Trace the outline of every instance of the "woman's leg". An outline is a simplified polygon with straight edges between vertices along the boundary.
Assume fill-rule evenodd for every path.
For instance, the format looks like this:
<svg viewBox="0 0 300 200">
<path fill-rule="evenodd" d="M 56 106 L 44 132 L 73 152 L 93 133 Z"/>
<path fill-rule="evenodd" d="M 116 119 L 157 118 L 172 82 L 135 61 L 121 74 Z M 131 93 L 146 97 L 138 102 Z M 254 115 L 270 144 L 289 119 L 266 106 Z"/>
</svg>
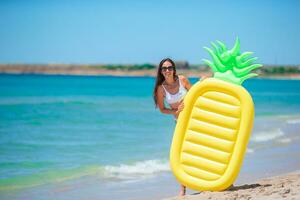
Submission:
<svg viewBox="0 0 300 200">
<path fill-rule="evenodd" d="M 179 196 L 184 196 L 186 193 L 186 187 L 184 185 L 180 185 L 180 191 Z"/>
</svg>

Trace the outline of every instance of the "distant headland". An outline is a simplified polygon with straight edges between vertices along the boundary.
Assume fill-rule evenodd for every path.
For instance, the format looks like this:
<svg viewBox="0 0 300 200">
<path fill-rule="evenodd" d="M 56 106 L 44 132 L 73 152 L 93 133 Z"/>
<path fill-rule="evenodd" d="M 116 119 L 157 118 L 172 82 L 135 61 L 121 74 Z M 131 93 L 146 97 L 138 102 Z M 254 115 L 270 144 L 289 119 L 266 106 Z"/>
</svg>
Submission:
<svg viewBox="0 0 300 200">
<path fill-rule="evenodd" d="M 74 75 L 117 76 L 145 76 L 154 77 L 156 74 L 157 65 L 147 63 L 145 64 L 134 64 L 130 65 L 106 64 L 107 65 L 101 64 L 86 65 L 82 64 L 0 64 L 0 74 L 42 74 L 65 75 Z M 289 66 L 289 65 L 265 65 L 261 68 L 255 71 L 260 74 L 260 77 L 271 78 L 283 78 L 300 79 L 300 65 Z M 195 77 L 208 76 L 212 73 L 208 66 L 200 64 L 198 65 L 192 64 L 192 65 L 185 61 L 177 61 L 176 64 L 177 70 L 179 74 L 184 74 L 189 77 Z"/>
</svg>

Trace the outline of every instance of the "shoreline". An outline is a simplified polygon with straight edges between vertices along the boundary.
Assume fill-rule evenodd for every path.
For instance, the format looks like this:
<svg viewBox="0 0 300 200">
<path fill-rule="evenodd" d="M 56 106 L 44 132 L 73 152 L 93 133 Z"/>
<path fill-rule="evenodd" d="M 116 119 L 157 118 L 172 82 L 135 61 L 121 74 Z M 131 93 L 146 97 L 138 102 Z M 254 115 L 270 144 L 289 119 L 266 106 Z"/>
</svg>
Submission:
<svg viewBox="0 0 300 200">
<path fill-rule="evenodd" d="M 153 79 L 156 75 L 156 71 L 154 70 L 128 70 L 130 71 L 122 70 L 88 70 L 84 71 L 80 70 L 52 70 L 48 71 L 38 70 L 21 70 L 23 71 L 17 70 L 1 70 L 0 68 L 0 75 L 2 74 L 13 75 L 59 75 L 86 76 L 103 76 L 126 77 L 153 77 Z M 300 74 L 290 74 L 272 75 L 268 75 L 260 74 L 259 77 L 253 77 L 255 78 L 283 80 L 300 80 Z M 177 70 L 178 72 L 176 73 L 184 75 L 190 78 L 198 78 L 204 76 L 211 76 L 212 72 L 205 72 L 193 70 Z"/>
<path fill-rule="evenodd" d="M 300 171 L 295 171 L 289 173 L 274 176 L 257 180 L 258 181 L 249 182 L 245 184 L 234 185 L 233 187 L 225 191 L 217 192 L 212 192 L 208 191 L 202 192 L 198 192 L 181 197 L 180 196 L 162 199 L 165 200 L 203 200 L 207 199 L 216 200 L 223 200 L 232 199 L 236 200 L 253 199 L 269 200 L 274 199 L 288 199 L 293 200 L 300 199 Z"/>
<path fill-rule="evenodd" d="M 90 65 L 60 64 L 0 64 L 0 74 L 21 74 L 56 75 L 66 75 L 89 76 L 105 76 L 128 77 L 155 77 L 157 72 L 157 66 L 152 64 L 136 65 Z M 265 70 L 259 70 L 255 72 L 259 74 L 258 78 L 275 79 L 291 79 L 300 80 L 300 66 L 285 66 L 287 67 L 277 66 L 265 65 Z M 212 75 L 212 71 L 208 67 L 203 65 L 200 65 L 196 67 L 186 68 L 177 68 L 177 74 L 181 74 L 191 78 L 199 78 L 204 76 L 208 77 Z"/>
</svg>

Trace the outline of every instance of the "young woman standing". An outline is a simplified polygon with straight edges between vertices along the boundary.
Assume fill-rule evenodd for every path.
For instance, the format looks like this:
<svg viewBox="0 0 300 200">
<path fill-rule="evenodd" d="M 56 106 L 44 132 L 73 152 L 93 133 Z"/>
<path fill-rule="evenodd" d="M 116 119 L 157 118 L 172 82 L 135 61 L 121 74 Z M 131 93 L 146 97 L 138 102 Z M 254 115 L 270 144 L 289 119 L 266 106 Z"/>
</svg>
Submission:
<svg viewBox="0 0 300 200">
<path fill-rule="evenodd" d="M 176 69 L 175 64 L 170 58 L 166 58 L 161 61 L 158 68 L 157 74 L 156 81 L 153 94 L 156 107 L 158 107 L 162 113 L 166 114 L 170 114 L 174 116 L 175 121 L 177 120 L 179 113 L 183 110 L 184 106 L 183 99 L 187 92 L 192 86 L 187 78 L 181 75 L 176 75 Z M 186 187 L 182 184 L 181 186 L 179 195 L 181 196 L 185 195 L 186 191 Z M 166 107 L 164 102 L 165 100 L 169 107 Z"/>
</svg>

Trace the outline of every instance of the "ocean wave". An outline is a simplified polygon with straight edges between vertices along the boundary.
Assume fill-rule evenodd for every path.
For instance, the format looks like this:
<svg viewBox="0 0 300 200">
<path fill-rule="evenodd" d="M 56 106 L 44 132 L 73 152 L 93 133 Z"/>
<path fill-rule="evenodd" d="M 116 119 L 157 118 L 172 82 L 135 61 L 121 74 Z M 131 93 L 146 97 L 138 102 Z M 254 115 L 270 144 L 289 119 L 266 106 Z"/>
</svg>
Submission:
<svg viewBox="0 0 300 200">
<path fill-rule="evenodd" d="M 70 97 L 60 97 L 40 96 L 35 96 L 33 97 L 24 97 L 8 98 L 4 98 L 0 99 L 0 105 L 4 106 L 17 105 L 35 105 L 54 104 L 99 104 L 99 103 L 101 99 L 98 101 L 97 102 L 97 98 L 89 99 L 90 98 L 81 97 L 75 96 L 77 97 L 68 96 Z"/>
<path fill-rule="evenodd" d="M 99 96 L 101 95 L 93 96 L 81 95 L 78 95 L 74 96 L 28 96 L 6 97 L 1 97 L 0 101 L 0 105 L 2 106 L 19 105 L 38 105 L 59 104 L 64 104 L 95 105 L 106 105 L 109 103 L 116 104 L 120 104 L 119 100 L 110 96 Z M 144 102 L 139 99 L 141 98 L 133 97 L 122 97 L 125 103 L 128 102 L 134 102 L 138 104 L 140 104 Z M 149 100 L 149 98 L 145 98 L 145 100 Z"/>
<path fill-rule="evenodd" d="M 286 144 L 291 142 L 293 140 L 290 138 L 283 138 L 276 140 L 281 143 L 285 143 Z"/>
<path fill-rule="evenodd" d="M 296 124 L 300 123 L 300 119 L 290 119 L 286 121 L 286 123 L 291 124 Z"/>
<path fill-rule="evenodd" d="M 274 96 L 283 96 L 281 95 L 288 96 L 299 96 L 300 94 L 299 92 L 269 92 L 263 91 L 265 92 L 252 92 L 252 95 L 259 96 L 269 96 L 267 97 Z"/>
<path fill-rule="evenodd" d="M 253 153 L 254 153 L 254 149 L 248 148 L 246 149 L 246 153 L 250 154 Z"/>
<path fill-rule="evenodd" d="M 271 141 L 278 138 L 279 138 L 286 134 L 280 129 L 275 129 L 268 131 L 264 131 L 258 132 L 254 135 L 251 137 L 251 141 L 256 142 L 266 142 Z"/>
<path fill-rule="evenodd" d="M 94 165 L 84 166 L 76 168 L 70 169 L 51 170 L 24 176 L 19 176 L 0 179 L 0 191 L 6 191 L 17 190 L 48 184 L 67 181 L 69 180 L 82 178 L 83 177 L 95 177 L 99 178 L 104 181 L 117 180 L 117 181 L 124 180 L 136 180 L 147 177 L 151 176 L 158 173 L 168 171 L 170 170 L 169 165 L 167 161 L 157 160 L 146 160 L 144 161 L 139 161 L 131 164 L 109 165 Z"/>
<path fill-rule="evenodd" d="M 45 161 L 35 161 L 31 162 L 25 161 L 17 162 L 11 161 L 9 162 L 0 162 L 0 169 L 9 169 L 13 168 L 14 169 L 35 169 L 46 168 L 50 166 L 53 166 L 54 164 L 53 162 Z"/>
<path fill-rule="evenodd" d="M 277 115 L 277 117 L 278 119 L 283 121 L 284 122 L 288 124 L 296 124 L 300 123 L 300 116 L 298 112 L 297 114 L 283 115 Z"/>
<path fill-rule="evenodd" d="M 170 170 L 169 164 L 167 161 L 157 160 L 145 160 L 147 161 L 142 161 L 134 163 L 130 165 L 124 164 L 122 164 L 118 166 L 105 166 L 104 169 L 104 174 L 105 176 L 110 178 L 127 179 L 131 179 L 144 176 L 148 176 L 153 174 Z"/>
</svg>

